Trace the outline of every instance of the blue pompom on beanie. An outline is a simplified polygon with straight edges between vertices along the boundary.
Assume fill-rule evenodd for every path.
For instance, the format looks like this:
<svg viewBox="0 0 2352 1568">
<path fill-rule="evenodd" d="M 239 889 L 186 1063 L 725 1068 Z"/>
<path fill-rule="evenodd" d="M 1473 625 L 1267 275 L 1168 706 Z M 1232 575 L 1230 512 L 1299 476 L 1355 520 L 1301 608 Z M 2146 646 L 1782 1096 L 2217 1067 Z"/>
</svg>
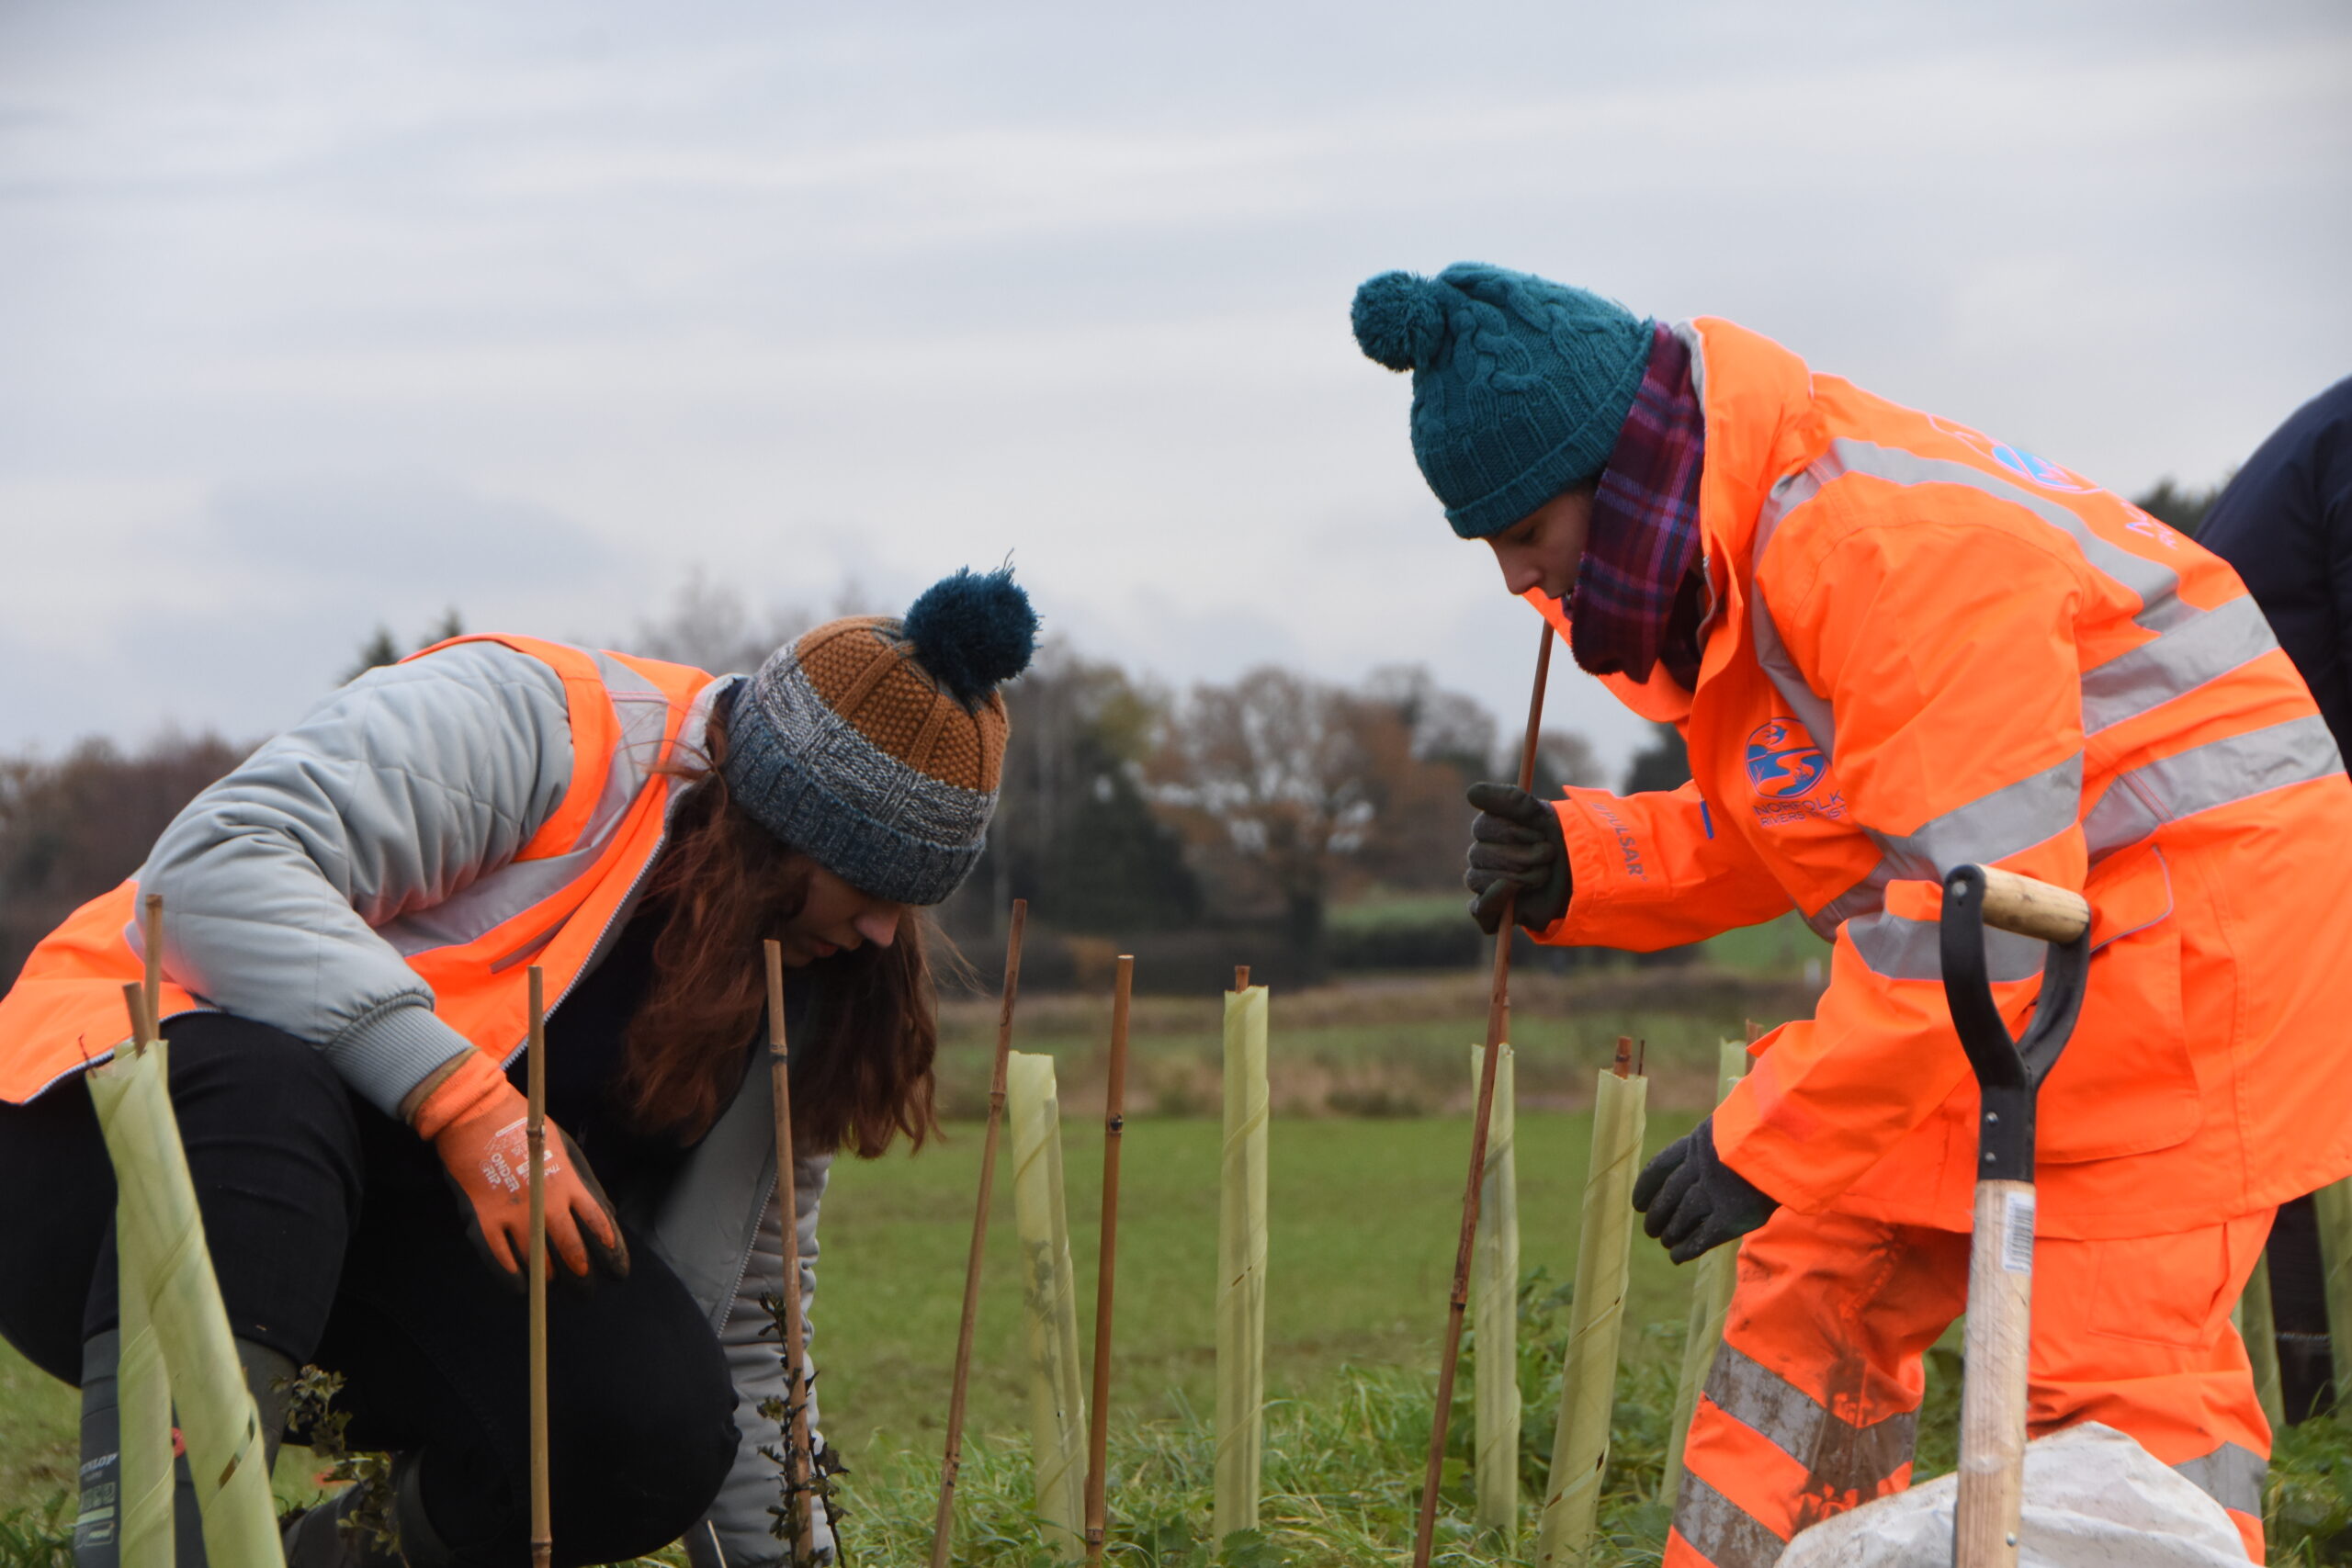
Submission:
<svg viewBox="0 0 2352 1568">
<path fill-rule="evenodd" d="M 1457 263 L 1430 279 L 1400 270 L 1377 276 L 1359 287 L 1351 312 L 1357 339 L 1365 355 L 1391 369 L 1413 372 L 1411 437 L 1418 462 L 1458 536 L 1473 540 L 1498 533 L 1568 488 L 1595 479 L 1604 467 L 1645 371 L 1652 345 L 1651 323 L 1598 295 L 1527 274 L 1479 263 Z"/>
</svg>

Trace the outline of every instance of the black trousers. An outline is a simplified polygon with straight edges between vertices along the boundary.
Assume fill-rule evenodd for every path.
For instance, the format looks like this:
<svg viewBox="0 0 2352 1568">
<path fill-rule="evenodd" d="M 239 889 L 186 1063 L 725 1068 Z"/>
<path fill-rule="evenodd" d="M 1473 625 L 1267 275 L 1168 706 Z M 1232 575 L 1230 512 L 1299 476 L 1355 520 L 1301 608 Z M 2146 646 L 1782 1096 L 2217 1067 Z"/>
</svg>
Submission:
<svg viewBox="0 0 2352 1568">
<path fill-rule="evenodd" d="M 343 1374 L 351 1447 L 417 1453 L 426 1514 L 462 1563 L 494 1568 L 526 1562 L 529 1515 L 525 1297 L 479 1258 L 464 1234 L 464 1215 L 430 1145 L 348 1092 L 314 1048 L 264 1024 L 205 1013 L 170 1025 L 170 1089 L 222 1295 L 234 1334 Z M 714 1333 L 688 1292 L 635 1233 L 630 1278 L 549 1291 L 551 1520 L 559 1563 L 604 1563 L 651 1551 L 684 1534 L 715 1495 L 735 1455 L 734 1390 Z M 117 1324 L 113 1174 L 86 1090 L 76 1079 L 22 1107 L 0 1104 L 0 1335 L 51 1375 L 78 1383 L 83 1340 Z"/>
</svg>

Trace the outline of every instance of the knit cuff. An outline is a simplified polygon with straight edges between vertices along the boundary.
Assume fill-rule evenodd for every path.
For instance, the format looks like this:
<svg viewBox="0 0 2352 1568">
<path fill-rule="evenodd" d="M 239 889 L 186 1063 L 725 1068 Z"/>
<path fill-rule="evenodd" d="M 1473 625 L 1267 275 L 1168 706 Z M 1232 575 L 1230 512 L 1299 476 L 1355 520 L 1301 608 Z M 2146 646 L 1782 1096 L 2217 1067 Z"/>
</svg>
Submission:
<svg viewBox="0 0 2352 1568">
<path fill-rule="evenodd" d="M 476 1051 L 470 1041 L 437 1018 L 428 1007 L 420 1002 L 395 1006 L 364 1019 L 325 1044 L 323 1051 L 329 1064 L 351 1089 L 387 1115 L 398 1121 L 400 1104 L 415 1087 L 458 1053 Z"/>
</svg>

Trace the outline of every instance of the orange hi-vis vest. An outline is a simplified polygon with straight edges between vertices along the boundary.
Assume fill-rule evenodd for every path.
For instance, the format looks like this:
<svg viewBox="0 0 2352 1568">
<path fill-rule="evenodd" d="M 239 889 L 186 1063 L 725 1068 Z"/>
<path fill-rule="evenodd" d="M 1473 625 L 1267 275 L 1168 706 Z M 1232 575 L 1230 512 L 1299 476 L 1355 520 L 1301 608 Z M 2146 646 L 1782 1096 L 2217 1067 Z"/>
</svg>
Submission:
<svg viewBox="0 0 2352 1568">
<path fill-rule="evenodd" d="M 432 989 L 438 1018 L 503 1066 L 519 1050 L 527 1033 L 527 968 L 541 966 L 550 1006 L 580 977 L 638 886 L 663 840 L 682 729 L 710 674 L 685 666 L 504 634 L 451 638 L 411 658 L 468 641 L 493 641 L 544 660 L 563 681 L 573 753 L 572 773 L 561 801 L 514 861 L 483 874 L 451 898 L 378 929 Z M 0 1004 L 0 1101 L 23 1103 L 89 1065 L 106 1060 L 129 1032 L 122 986 L 143 974 L 135 920 L 139 889 L 134 878 L 82 907 L 37 947 Z M 163 988 L 163 1016 L 201 1009 L 204 1001 L 167 979 Z"/>
<path fill-rule="evenodd" d="M 2231 569 L 2158 520 L 2067 471 L 1964 428 L 1876 398 L 1728 322 L 1692 325 L 1706 444 L 1699 519 L 1713 603 L 1696 689 L 1611 680 L 1622 701 L 1682 730 L 1695 778 L 1680 790 L 1624 796 L 1573 788 L 1558 805 L 1574 876 L 1571 909 L 1541 941 L 1654 951 L 1797 910 L 1836 947 L 1816 1014 L 1766 1037 L 1754 1072 L 1713 1117 L 1724 1159 L 1782 1201 L 1805 1210 L 1838 1205 L 1895 1223 L 1968 1226 L 1978 1100 L 1940 990 L 1937 917 L 1941 873 L 1973 860 L 2084 890 L 2095 908 L 2095 953 L 2080 1023 L 2040 1100 L 2041 1228 L 2053 1235 L 2119 1237 L 2215 1222 L 2306 1192 L 2352 1169 L 2352 783 L 2302 682 Z M 1988 955 L 2006 1014 L 2020 1027 L 2039 984 L 2041 944 L 1994 932 Z M 1529 596 L 1566 634 L 1559 604 Z"/>
</svg>

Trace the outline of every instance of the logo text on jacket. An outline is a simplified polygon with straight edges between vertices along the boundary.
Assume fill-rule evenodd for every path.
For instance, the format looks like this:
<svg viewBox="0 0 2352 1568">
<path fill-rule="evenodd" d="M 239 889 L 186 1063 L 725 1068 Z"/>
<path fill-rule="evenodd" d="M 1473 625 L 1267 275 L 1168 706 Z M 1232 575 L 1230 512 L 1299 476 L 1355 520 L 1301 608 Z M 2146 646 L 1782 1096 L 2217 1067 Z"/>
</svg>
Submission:
<svg viewBox="0 0 2352 1568">
<path fill-rule="evenodd" d="M 1791 717 L 1775 716 L 1752 730 L 1746 743 L 1745 766 L 1747 779 L 1758 798 L 1752 808 L 1758 821 L 1768 826 L 1784 825 L 1809 818 L 1839 820 L 1847 815 L 1842 795 L 1833 787 L 1817 796 L 1814 794 L 1827 776 L 1828 758 L 1802 725 Z"/>
</svg>

